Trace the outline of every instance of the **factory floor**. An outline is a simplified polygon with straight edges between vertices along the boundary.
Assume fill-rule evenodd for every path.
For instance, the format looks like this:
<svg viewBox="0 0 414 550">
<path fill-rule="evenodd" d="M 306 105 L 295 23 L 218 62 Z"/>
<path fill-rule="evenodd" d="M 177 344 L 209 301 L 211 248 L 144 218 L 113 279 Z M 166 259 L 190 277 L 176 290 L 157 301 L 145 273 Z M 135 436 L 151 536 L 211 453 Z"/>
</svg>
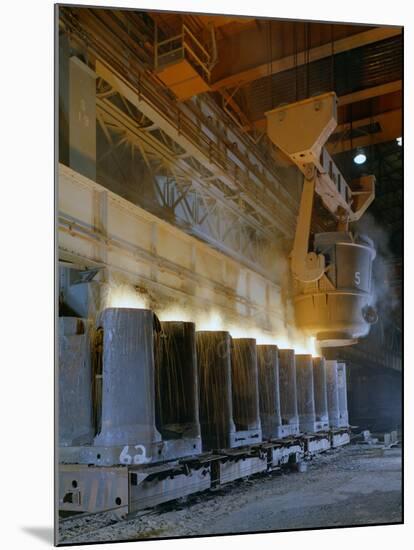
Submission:
<svg viewBox="0 0 414 550">
<path fill-rule="evenodd" d="M 125 540 L 179 536 L 325 527 L 332 526 L 375 524 L 402 522 L 401 464 L 401 447 L 388 449 L 361 445 L 349 445 L 343 448 L 329 451 L 310 461 L 306 472 L 274 473 L 270 476 L 236 482 L 216 492 L 190 497 L 185 501 L 166 504 L 150 512 L 141 512 L 139 516 L 114 524 L 109 517 L 101 513 L 99 517 L 67 522 L 61 532 L 61 543 Z"/>
</svg>

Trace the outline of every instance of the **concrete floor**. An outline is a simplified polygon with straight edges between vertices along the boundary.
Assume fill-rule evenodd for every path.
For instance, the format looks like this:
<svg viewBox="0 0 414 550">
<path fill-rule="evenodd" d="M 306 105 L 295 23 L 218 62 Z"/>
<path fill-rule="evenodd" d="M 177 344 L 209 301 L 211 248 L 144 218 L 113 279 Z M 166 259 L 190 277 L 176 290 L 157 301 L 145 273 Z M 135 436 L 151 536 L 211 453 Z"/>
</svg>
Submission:
<svg viewBox="0 0 414 550">
<path fill-rule="evenodd" d="M 401 468 L 401 448 L 384 450 L 376 447 L 352 445 L 320 455 L 311 461 L 306 472 L 291 472 L 243 481 L 236 482 L 217 492 L 191 497 L 184 502 L 175 502 L 126 521 L 110 524 L 103 514 L 85 524 L 80 520 L 66 523 L 61 542 L 88 542 L 110 540 L 133 540 L 155 537 L 167 537 L 307 528 L 350 525 L 383 524 L 402 521 Z"/>
<path fill-rule="evenodd" d="M 237 526 L 237 531 L 246 531 L 295 529 L 309 527 L 321 527 L 396 522 L 401 521 L 401 450 L 388 450 L 384 454 L 370 450 L 351 452 L 347 451 L 338 461 L 324 460 L 325 456 L 315 462 L 307 473 L 299 474 L 290 487 L 282 487 L 277 491 L 228 514 L 214 523 L 214 531 L 218 533 L 232 532 Z"/>
</svg>

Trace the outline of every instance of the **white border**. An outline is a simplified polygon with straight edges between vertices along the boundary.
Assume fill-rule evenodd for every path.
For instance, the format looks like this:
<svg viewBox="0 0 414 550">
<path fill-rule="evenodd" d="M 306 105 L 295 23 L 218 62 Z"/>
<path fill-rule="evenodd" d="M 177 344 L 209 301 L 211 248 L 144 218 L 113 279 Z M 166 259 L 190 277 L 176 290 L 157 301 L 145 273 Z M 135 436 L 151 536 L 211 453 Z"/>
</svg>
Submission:
<svg viewBox="0 0 414 550">
<path fill-rule="evenodd" d="M 51 545 L 43 539 L 52 525 L 53 513 L 52 471 L 53 461 L 53 164 L 53 0 L 17 0 L 2 4 L 0 29 L 1 53 L 1 127 L 0 270 L 0 332 L 1 404 L 0 429 L 1 447 L 1 501 L 2 507 L 0 541 L 4 548 L 37 548 Z M 405 159 L 413 158 L 413 86 L 414 18 L 407 0 L 380 1 L 310 2 L 306 0 L 291 2 L 271 2 L 264 0 L 148 0 L 141 2 L 128 0 L 101 2 L 90 0 L 79 4 L 237 14 L 277 17 L 405 25 Z M 396 526 L 301 532 L 141 543 L 156 548 L 177 548 L 250 547 L 256 543 L 265 548 L 285 545 L 302 546 L 308 550 L 334 544 L 336 548 L 363 547 L 387 548 L 398 545 L 406 546 L 405 539 L 412 538 L 412 492 L 407 488 L 414 485 L 411 464 L 413 451 L 411 419 L 414 415 L 412 394 L 413 380 L 413 353 L 408 350 L 405 361 L 406 371 L 405 430 L 406 436 L 406 526 Z M 406 251 L 405 258 L 405 280 L 414 281 L 413 252 L 408 250 L 414 236 L 409 205 L 413 205 L 413 171 L 407 159 L 405 166 Z M 411 318 L 414 310 L 411 290 L 406 283 L 405 317 L 408 348 L 413 328 Z M 127 548 L 116 543 L 107 548 Z"/>
</svg>

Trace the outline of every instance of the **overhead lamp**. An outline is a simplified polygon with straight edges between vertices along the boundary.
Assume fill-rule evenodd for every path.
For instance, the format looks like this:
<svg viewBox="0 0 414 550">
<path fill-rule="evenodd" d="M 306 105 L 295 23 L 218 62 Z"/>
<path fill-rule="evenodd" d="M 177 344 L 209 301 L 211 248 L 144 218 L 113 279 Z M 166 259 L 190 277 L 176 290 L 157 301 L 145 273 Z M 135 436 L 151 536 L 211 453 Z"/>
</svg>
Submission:
<svg viewBox="0 0 414 550">
<path fill-rule="evenodd" d="M 353 159 L 354 163 L 358 165 L 361 165 L 365 163 L 367 158 L 365 154 L 362 150 L 358 150 L 356 154 Z"/>
<path fill-rule="evenodd" d="M 401 147 L 402 145 L 402 137 L 397 137 L 399 138 L 396 138 L 397 145 Z"/>
</svg>

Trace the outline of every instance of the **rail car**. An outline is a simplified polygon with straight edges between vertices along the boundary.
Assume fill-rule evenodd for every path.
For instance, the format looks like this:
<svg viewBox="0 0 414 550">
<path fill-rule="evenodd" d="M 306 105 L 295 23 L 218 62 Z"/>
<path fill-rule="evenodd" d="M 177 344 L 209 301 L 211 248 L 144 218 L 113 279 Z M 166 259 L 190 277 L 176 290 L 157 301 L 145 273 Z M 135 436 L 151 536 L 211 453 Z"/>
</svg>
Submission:
<svg viewBox="0 0 414 550">
<path fill-rule="evenodd" d="M 59 447 L 58 494 L 60 512 L 101 512 L 111 510 L 119 514 L 130 513 L 195 493 L 212 489 L 250 475 L 270 472 L 286 465 L 297 465 L 316 454 L 349 442 L 345 365 L 309 355 L 295 355 L 294 350 L 283 350 L 274 345 L 257 345 L 253 338 L 233 338 L 227 331 L 197 331 L 194 322 L 160 322 L 151 309 L 107 308 L 101 312 L 95 324 L 85 319 L 70 317 L 59 317 L 58 419 Z"/>
</svg>

